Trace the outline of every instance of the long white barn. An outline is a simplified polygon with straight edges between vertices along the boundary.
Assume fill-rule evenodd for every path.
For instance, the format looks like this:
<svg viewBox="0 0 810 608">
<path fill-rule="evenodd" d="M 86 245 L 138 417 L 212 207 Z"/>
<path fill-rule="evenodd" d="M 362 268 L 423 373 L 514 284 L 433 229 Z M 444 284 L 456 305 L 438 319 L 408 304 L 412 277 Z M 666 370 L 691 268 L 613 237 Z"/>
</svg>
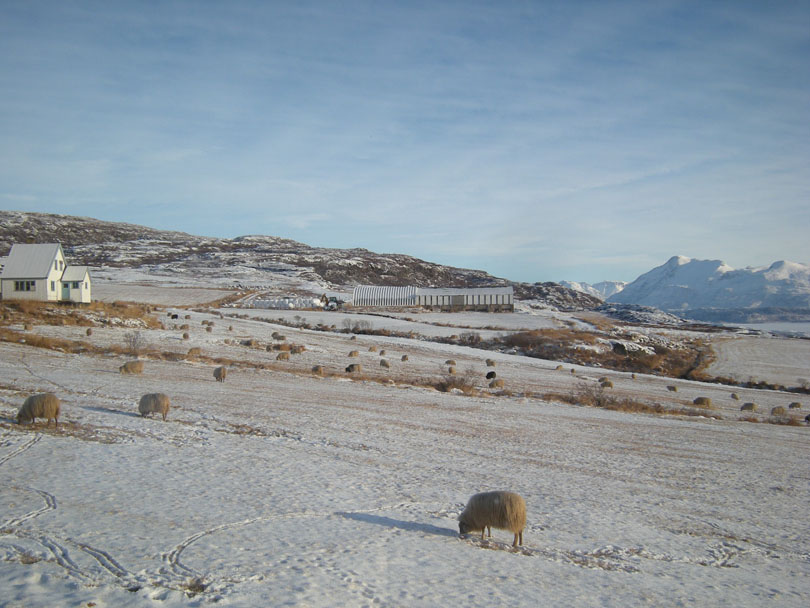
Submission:
<svg viewBox="0 0 810 608">
<path fill-rule="evenodd" d="M 494 312 L 514 310 L 514 296 L 512 287 L 472 288 L 421 288 L 410 286 L 403 287 L 385 286 L 359 286 L 354 288 L 352 304 L 356 307 L 419 307 L 435 310 L 449 311 L 456 310 L 474 310 Z"/>
</svg>

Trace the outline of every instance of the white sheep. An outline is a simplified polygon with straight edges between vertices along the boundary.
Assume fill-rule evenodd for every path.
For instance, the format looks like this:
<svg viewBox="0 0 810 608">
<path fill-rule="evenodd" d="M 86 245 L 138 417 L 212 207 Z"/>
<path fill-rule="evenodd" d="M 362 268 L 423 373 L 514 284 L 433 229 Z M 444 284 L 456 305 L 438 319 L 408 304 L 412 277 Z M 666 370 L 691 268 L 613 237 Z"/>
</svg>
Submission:
<svg viewBox="0 0 810 608">
<path fill-rule="evenodd" d="M 146 394 L 141 397 L 138 408 L 141 415 L 146 416 L 152 413 L 160 413 L 165 421 L 170 407 L 170 400 L 165 394 L 159 393 L 153 393 L 151 394 Z"/>
<path fill-rule="evenodd" d="M 52 393 L 43 393 L 29 396 L 25 401 L 18 412 L 17 419 L 17 424 L 22 424 L 22 420 L 29 420 L 33 425 L 36 417 L 47 418 L 46 426 L 49 426 L 52 417 L 55 422 L 55 426 L 58 427 L 58 419 L 60 412 L 60 400 Z"/>
<path fill-rule="evenodd" d="M 473 495 L 469 500 L 464 510 L 458 517 L 460 535 L 473 531 L 481 530 L 481 537 L 483 541 L 485 528 L 491 537 L 491 527 L 512 531 L 514 535 L 513 548 L 523 544 L 523 530 L 526 524 L 526 507 L 524 499 L 516 493 L 505 491 L 492 491 Z"/>
</svg>

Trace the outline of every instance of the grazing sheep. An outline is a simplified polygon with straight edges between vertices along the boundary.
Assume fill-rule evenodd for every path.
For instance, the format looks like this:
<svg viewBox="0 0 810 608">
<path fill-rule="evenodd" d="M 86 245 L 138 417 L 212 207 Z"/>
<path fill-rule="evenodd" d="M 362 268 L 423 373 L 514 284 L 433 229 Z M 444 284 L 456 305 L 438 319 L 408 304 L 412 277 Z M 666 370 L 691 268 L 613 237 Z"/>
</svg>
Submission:
<svg viewBox="0 0 810 608">
<path fill-rule="evenodd" d="M 456 361 L 452 359 L 447 359 L 449 360 L 445 361 L 445 365 L 452 366 L 456 366 Z"/>
<path fill-rule="evenodd" d="M 286 361 L 290 359 L 290 352 L 288 351 L 281 351 L 283 352 L 279 352 L 275 360 Z"/>
<path fill-rule="evenodd" d="M 189 333 L 186 332 L 182 334 L 182 339 L 187 340 L 191 337 L 190 336 Z"/>
<path fill-rule="evenodd" d="M 740 411 L 750 411 L 755 412 L 758 408 L 758 407 L 755 403 L 751 402 L 747 402 L 742 405 L 740 409 L 742 410 Z"/>
<path fill-rule="evenodd" d="M 486 374 L 486 379 L 491 380 L 497 377 L 495 376 L 497 375 L 495 371 L 491 371 Z"/>
<path fill-rule="evenodd" d="M 386 369 L 390 368 L 390 363 L 385 359 L 381 359 L 380 362 L 380 367 L 386 368 Z"/>
<path fill-rule="evenodd" d="M 667 390 L 671 392 L 676 392 L 678 391 L 678 387 L 673 385 L 669 385 L 668 387 L 667 385 Z"/>
<path fill-rule="evenodd" d="M 200 347 L 193 347 L 188 350 L 187 355 L 189 357 L 195 357 L 199 356 L 203 353 L 202 352 Z"/>
<path fill-rule="evenodd" d="M 789 409 L 801 409 L 802 406 L 800 402 L 793 402 L 789 404 Z"/>
<path fill-rule="evenodd" d="M 381 357 L 386 355 L 386 351 L 385 349 L 381 349 L 379 353 Z"/>
<path fill-rule="evenodd" d="M 312 372 L 317 375 L 319 376 L 323 376 L 325 372 L 323 366 L 319 365 L 316 365 L 312 367 Z"/>
<path fill-rule="evenodd" d="M 151 394 L 146 394 L 141 397 L 138 408 L 140 414 L 144 417 L 152 413 L 160 413 L 165 421 L 170 407 L 170 400 L 165 394 L 159 393 L 153 393 Z"/>
<path fill-rule="evenodd" d="M 456 368 L 452 366 L 451 365 L 448 369 L 448 374 L 451 375 L 456 375 Z"/>
<path fill-rule="evenodd" d="M 489 388 L 496 389 L 494 388 L 499 388 L 503 389 L 505 385 L 503 379 L 493 379 L 489 384 Z"/>
<path fill-rule="evenodd" d="M 303 345 L 293 345 L 291 348 L 290 352 L 293 354 L 301 354 L 306 351 L 306 347 Z"/>
<path fill-rule="evenodd" d="M 496 366 L 496 362 L 494 360 L 490 359 L 486 359 L 486 366 L 490 367 L 494 367 Z"/>
<path fill-rule="evenodd" d="M 143 361 L 128 361 L 119 367 L 119 374 L 142 374 L 144 367 Z"/>
<path fill-rule="evenodd" d="M 611 380 L 606 379 L 599 383 L 602 388 L 613 388 L 613 384 Z"/>
<path fill-rule="evenodd" d="M 206 332 L 211 333 L 212 333 L 212 326 L 210 325 L 206 327 Z"/>
<path fill-rule="evenodd" d="M 93 332 L 92 328 L 87 328 L 86 333 L 87 337 L 92 336 Z"/>
<path fill-rule="evenodd" d="M 377 347 L 375 346 L 370 346 L 368 350 L 368 352 L 377 352 Z"/>
<path fill-rule="evenodd" d="M 731 395 L 731 399 L 734 400 L 739 400 L 739 395 L 736 393 L 732 393 Z"/>
<path fill-rule="evenodd" d="M 177 314 L 171 314 L 171 318 L 172 320 L 176 320 L 179 319 L 179 315 Z"/>
<path fill-rule="evenodd" d="M 779 406 L 772 408 L 771 413 L 772 416 L 784 416 L 786 412 L 784 407 L 782 406 Z"/>
<path fill-rule="evenodd" d="M 805 418 L 805 422 L 809 424 L 810 424 L 810 414 L 808 414 Z"/>
<path fill-rule="evenodd" d="M 350 357 L 358 357 L 359 355 L 359 351 L 355 350 L 351 351 L 350 351 L 348 355 Z"/>
<path fill-rule="evenodd" d="M 226 378 L 227 374 L 227 368 L 224 366 L 218 366 L 213 371 L 213 375 L 216 381 L 220 382 L 224 382 Z"/>
<path fill-rule="evenodd" d="M 481 530 L 481 537 L 483 541 L 485 528 L 491 537 L 491 527 L 512 531 L 514 535 L 513 548 L 523 544 L 523 530 L 526 524 L 526 507 L 524 499 L 518 494 L 505 491 L 492 491 L 473 495 L 469 500 L 464 510 L 458 517 L 460 535 L 473 531 Z"/>
<path fill-rule="evenodd" d="M 711 407 L 711 399 L 706 397 L 698 397 L 692 401 L 695 406 L 709 408 Z"/>
<path fill-rule="evenodd" d="M 55 422 L 55 426 L 58 427 L 58 419 L 60 412 L 60 400 L 52 393 L 43 393 L 30 396 L 26 399 L 17 414 L 17 423 L 21 425 L 23 420 L 30 420 L 34 424 L 37 417 L 48 419 L 46 425 L 49 426 L 52 417 Z"/>
<path fill-rule="evenodd" d="M 362 368 L 360 364 L 351 364 L 344 369 L 348 373 L 360 372 Z"/>
<path fill-rule="evenodd" d="M 403 362 L 404 362 L 408 361 L 409 357 L 406 353 L 405 355 L 402 355 L 401 360 Z"/>
<path fill-rule="evenodd" d="M 563 369 L 563 366 L 561 365 L 557 365 L 555 369 L 555 370 L 559 371 Z"/>
</svg>

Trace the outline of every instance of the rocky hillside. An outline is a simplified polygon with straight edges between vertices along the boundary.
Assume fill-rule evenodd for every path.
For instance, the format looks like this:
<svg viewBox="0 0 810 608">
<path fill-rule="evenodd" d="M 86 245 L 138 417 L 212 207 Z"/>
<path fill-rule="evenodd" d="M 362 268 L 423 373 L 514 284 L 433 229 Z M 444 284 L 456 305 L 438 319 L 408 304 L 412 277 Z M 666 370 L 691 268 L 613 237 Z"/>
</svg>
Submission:
<svg viewBox="0 0 810 608">
<path fill-rule="evenodd" d="M 206 281 L 263 289 L 317 293 L 327 290 L 349 290 L 360 284 L 435 286 L 501 286 L 512 285 L 518 298 L 536 300 L 546 305 L 566 309 L 590 309 L 602 304 L 598 299 L 552 283 L 517 283 L 492 276 L 483 271 L 450 267 L 399 254 L 379 254 L 363 249 L 334 249 L 314 247 L 288 239 L 270 236 L 245 236 L 229 239 L 196 236 L 180 232 L 158 230 L 133 224 L 106 222 L 90 218 L 24 212 L 0 211 L 0 255 L 6 255 L 14 242 L 61 242 L 71 262 L 98 268 L 138 269 L 152 276 L 195 278 Z"/>
</svg>

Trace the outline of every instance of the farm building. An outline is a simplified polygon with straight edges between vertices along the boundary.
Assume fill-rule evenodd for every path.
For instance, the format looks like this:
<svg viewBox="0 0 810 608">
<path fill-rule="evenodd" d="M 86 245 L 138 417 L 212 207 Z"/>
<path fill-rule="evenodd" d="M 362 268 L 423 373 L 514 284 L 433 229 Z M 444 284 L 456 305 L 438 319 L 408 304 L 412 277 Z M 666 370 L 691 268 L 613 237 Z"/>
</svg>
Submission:
<svg viewBox="0 0 810 608">
<path fill-rule="evenodd" d="M 51 244 L 14 244 L 4 264 L 0 278 L 0 292 L 4 300 L 21 299 L 44 301 L 57 301 L 89 303 L 91 299 L 91 281 L 88 268 L 84 266 L 68 266 L 61 245 L 57 243 Z"/>
<path fill-rule="evenodd" d="M 380 286 L 359 286 L 354 289 L 353 302 L 354 307 L 418 307 L 446 311 L 465 310 L 488 311 L 512 311 L 514 307 L 513 287 L 467 288 L 431 288 Z"/>
</svg>

